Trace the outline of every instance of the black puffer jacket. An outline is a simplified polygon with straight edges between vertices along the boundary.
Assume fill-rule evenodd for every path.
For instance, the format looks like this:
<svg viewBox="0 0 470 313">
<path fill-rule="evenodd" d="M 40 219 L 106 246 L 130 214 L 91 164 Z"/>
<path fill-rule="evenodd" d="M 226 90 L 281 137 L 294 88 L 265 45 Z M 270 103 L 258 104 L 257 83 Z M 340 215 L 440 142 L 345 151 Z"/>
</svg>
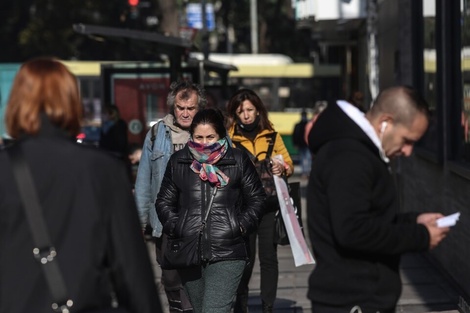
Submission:
<svg viewBox="0 0 470 313">
<path fill-rule="evenodd" d="M 265 193 L 255 167 L 245 152 L 229 147 L 225 156 L 215 165 L 229 177 L 228 185 L 217 190 L 202 239 L 202 259 L 211 262 L 226 260 L 246 259 L 248 255 L 243 236 L 253 232 L 257 227 L 262 214 L 265 197 Z M 202 181 L 199 176 L 190 167 L 193 159 L 187 146 L 185 148 L 173 154 L 168 163 L 159 194 L 156 201 L 156 208 L 158 216 L 163 226 L 163 232 L 168 235 L 179 238 L 195 234 L 199 231 L 214 187 L 207 181 Z"/>
</svg>

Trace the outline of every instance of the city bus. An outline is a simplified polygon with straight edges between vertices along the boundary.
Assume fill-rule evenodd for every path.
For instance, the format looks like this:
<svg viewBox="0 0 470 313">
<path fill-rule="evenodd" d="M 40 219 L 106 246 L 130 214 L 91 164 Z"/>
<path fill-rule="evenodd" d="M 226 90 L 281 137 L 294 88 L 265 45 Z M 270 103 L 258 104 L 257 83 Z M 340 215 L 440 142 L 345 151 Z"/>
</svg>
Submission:
<svg viewBox="0 0 470 313">
<path fill-rule="evenodd" d="M 291 154 L 297 154 L 290 137 L 295 124 L 299 121 L 302 109 L 311 110 L 315 102 L 329 98 L 328 92 L 334 94 L 339 87 L 340 65 L 314 65 L 310 63 L 294 63 L 291 58 L 280 54 L 218 54 L 214 53 L 209 55 L 209 61 L 232 65 L 236 70 L 229 71 L 227 85 L 231 92 L 223 94 L 221 77 L 209 70 L 202 82 L 203 87 L 216 98 L 219 108 L 224 109 L 230 94 L 240 87 L 253 89 L 260 97 L 267 107 L 270 119 L 283 138 Z M 138 145 L 142 144 L 148 128 L 157 120 L 167 114 L 166 97 L 170 83 L 169 65 L 164 63 L 138 62 L 62 61 L 76 75 L 79 83 L 85 116 L 84 115 L 82 141 L 98 142 L 101 123 L 101 109 L 104 104 L 117 105 L 122 117 L 128 124 L 129 143 Z M 3 117 L 11 84 L 20 64 L 5 63 L 0 65 L 0 133 L 5 136 Z M 183 64 L 183 76 L 194 81 L 200 81 L 199 73 L 187 64 Z M 203 56 L 199 53 L 190 53 L 190 59 L 202 61 Z"/>
</svg>

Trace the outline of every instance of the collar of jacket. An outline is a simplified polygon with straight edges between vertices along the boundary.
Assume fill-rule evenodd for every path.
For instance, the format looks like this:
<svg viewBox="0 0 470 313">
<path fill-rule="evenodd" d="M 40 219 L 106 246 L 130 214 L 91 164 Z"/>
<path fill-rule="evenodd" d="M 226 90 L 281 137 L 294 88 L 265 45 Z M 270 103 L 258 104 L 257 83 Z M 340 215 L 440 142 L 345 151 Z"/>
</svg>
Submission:
<svg viewBox="0 0 470 313">
<path fill-rule="evenodd" d="M 362 112 L 355 106 L 346 101 L 338 100 L 337 102 L 338 106 L 342 109 L 345 114 L 358 125 L 371 140 L 377 148 L 379 152 L 379 155 L 385 163 L 389 163 L 389 159 L 386 155 L 383 149 L 381 140 L 380 139 L 367 118 L 366 118 L 364 113 Z"/>
<path fill-rule="evenodd" d="M 57 137 L 72 141 L 76 140 L 75 139 L 73 135 L 72 137 L 68 132 L 61 128 L 51 123 L 49 119 L 45 113 L 41 113 L 40 115 L 41 119 L 41 122 L 39 130 L 37 134 L 35 135 L 31 135 L 27 134 L 21 135 L 18 139 L 23 140 L 21 139 L 26 139 L 34 137 Z"/>
<path fill-rule="evenodd" d="M 353 119 L 336 103 L 330 103 L 326 109 L 321 113 L 312 128 L 309 134 L 309 149 L 315 154 L 327 143 L 339 139 L 350 139 L 355 140 L 362 144 L 372 151 L 379 158 L 386 164 L 388 163 L 381 155 L 379 148 L 370 136 L 365 132 L 363 128 L 367 124 L 369 124 L 369 128 L 373 128 L 367 120 L 363 116 L 359 118 Z M 357 122 L 359 119 L 363 121 L 358 124 Z"/>
<path fill-rule="evenodd" d="M 229 136 L 231 137 L 232 141 L 243 142 L 241 141 L 249 140 L 239 132 L 237 131 L 236 130 L 236 126 L 235 124 L 231 126 L 228 132 Z M 257 134 L 254 140 L 255 142 L 258 138 L 262 137 L 267 136 L 271 134 L 276 131 L 267 130 L 269 129 L 264 129 Z"/>
</svg>

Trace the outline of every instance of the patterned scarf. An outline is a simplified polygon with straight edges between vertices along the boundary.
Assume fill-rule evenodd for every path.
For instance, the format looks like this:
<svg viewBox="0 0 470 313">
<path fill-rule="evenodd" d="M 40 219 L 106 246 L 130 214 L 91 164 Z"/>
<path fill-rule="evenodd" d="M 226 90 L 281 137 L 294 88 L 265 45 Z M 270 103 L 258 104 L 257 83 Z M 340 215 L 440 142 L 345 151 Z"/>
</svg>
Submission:
<svg viewBox="0 0 470 313">
<path fill-rule="evenodd" d="M 228 143 L 225 137 L 214 143 L 206 145 L 197 143 L 192 140 L 188 141 L 188 147 L 194 159 L 190 167 L 194 172 L 199 174 L 199 176 L 203 181 L 207 180 L 212 183 L 218 188 L 226 186 L 229 181 L 229 177 L 222 172 L 215 164 L 225 156 L 228 148 Z"/>
</svg>

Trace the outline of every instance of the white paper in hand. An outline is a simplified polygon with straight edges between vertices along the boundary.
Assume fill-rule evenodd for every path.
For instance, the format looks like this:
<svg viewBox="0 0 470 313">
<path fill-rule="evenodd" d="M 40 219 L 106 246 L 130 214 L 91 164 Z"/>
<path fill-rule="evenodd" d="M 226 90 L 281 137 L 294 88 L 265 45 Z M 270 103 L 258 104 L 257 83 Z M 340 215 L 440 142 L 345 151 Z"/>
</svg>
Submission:
<svg viewBox="0 0 470 313">
<path fill-rule="evenodd" d="M 450 227 L 455 225 L 459 219 L 460 215 L 460 212 L 458 212 L 453 214 L 437 219 L 436 222 L 438 227 Z"/>
</svg>

